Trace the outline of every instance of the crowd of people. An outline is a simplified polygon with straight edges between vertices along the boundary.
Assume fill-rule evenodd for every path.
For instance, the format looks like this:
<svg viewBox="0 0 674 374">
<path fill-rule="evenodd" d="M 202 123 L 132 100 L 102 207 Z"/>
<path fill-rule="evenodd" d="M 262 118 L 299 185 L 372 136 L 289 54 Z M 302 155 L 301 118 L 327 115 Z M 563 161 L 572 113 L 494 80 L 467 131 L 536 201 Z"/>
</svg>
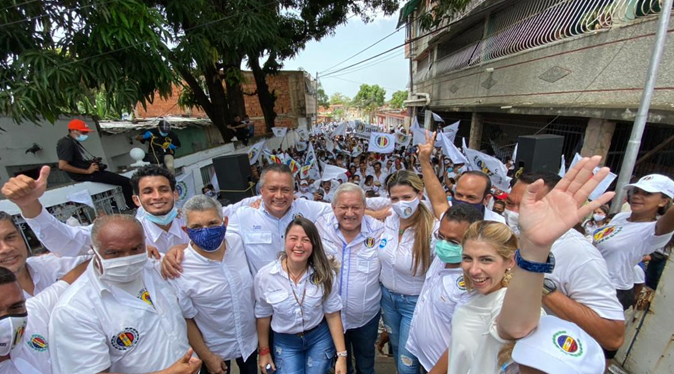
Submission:
<svg viewBox="0 0 674 374">
<path fill-rule="evenodd" d="M 223 207 L 211 185 L 177 209 L 176 177 L 163 166 L 149 165 L 137 169 L 130 182 L 138 214 L 101 216 L 90 226 L 68 226 L 49 213 L 40 201 L 47 187 L 49 167 L 43 167 L 37 180 L 21 174 L 3 185 L 2 194 L 19 207 L 23 218 L 50 254 L 31 257 L 12 216 L 0 214 L 0 373 L 163 373 L 228 373 L 235 361 L 241 373 L 374 373 L 377 340 L 386 336 L 398 373 L 500 374 L 505 373 L 602 373 L 625 339 L 624 311 L 635 302 L 635 268 L 647 256 L 666 257 L 674 228 L 674 182 L 664 175 L 648 175 L 629 185 L 625 211 L 610 218 L 606 204 L 616 204 L 610 191 L 589 202 L 588 198 L 609 172 L 598 156 L 582 159 L 565 174 L 530 171 L 516 176 L 507 191 L 494 188 L 488 174 L 454 163 L 435 146 L 435 135 L 427 132 L 425 142 L 386 154 L 367 152 L 367 140 L 351 135 L 333 137 L 324 132 L 289 150 L 269 150 L 252 169 L 259 194 Z M 647 282 L 663 271 L 661 262 L 647 271 Z M 284 164 L 287 158 L 307 168 Z"/>
</svg>

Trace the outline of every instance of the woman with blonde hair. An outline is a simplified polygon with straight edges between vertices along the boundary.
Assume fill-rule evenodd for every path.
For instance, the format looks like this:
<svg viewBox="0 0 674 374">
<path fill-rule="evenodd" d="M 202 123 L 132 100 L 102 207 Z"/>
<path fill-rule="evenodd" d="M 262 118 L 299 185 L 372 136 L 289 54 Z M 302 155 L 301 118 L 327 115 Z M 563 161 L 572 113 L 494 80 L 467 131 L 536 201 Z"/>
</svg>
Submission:
<svg viewBox="0 0 674 374">
<path fill-rule="evenodd" d="M 381 302 L 384 324 L 388 333 L 397 368 L 398 374 L 417 374 L 421 367 L 418 359 L 405 348 L 415 307 L 425 279 L 425 275 L 432 262 L 434 255 L 431 249 L 431 238 L 439 224 L 431 211 L 421 201 L 424 190 L 424 183 L 417 175 L 409 171 L 403 170 L 391 175 L 387 181 L 387 189 L 393 213 L 385 220 L 385 229 L 379 244 L 379 257 L 382 268 L 380 278 L 382 285 L 382 298 Z"/>
</svg>

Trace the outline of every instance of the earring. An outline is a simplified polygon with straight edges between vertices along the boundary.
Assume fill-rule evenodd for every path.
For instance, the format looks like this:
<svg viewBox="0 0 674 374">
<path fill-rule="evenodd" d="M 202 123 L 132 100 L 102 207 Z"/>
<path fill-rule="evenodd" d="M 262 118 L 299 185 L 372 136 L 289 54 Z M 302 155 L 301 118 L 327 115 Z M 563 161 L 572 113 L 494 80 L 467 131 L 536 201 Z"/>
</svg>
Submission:
<svg viewBox="0 0 674 374">
<path fill-rule="evenodd" d="M 511 268 L 507 268 L 503 279 L 502 281 L 502 285 L 505 287 L 507 287 L 511 279 L 512 279 L 513 273 Z"/>
</svg>

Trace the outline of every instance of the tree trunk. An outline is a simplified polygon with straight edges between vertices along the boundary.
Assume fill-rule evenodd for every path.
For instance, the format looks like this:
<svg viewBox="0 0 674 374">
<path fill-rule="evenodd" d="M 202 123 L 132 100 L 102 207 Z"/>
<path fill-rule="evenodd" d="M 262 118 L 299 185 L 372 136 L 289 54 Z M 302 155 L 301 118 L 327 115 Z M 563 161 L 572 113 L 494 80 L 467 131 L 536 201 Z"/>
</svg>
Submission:
<svg viewBox="0 0 674 374">
<path fill-rule="evenodd" d="M 257 55 L 249 56 L 249 65 L 251 68 L 255 80 L 259 102 L 264 115 L 267 132 L 272 132 L 271 128 L 275 126 L 275 119 L 277 115 L 274 110 L 276 98 L 275 91 L 270 93 L 266 80 L 266 75 L 259 63 L 259 58 Z"/>
</svg>

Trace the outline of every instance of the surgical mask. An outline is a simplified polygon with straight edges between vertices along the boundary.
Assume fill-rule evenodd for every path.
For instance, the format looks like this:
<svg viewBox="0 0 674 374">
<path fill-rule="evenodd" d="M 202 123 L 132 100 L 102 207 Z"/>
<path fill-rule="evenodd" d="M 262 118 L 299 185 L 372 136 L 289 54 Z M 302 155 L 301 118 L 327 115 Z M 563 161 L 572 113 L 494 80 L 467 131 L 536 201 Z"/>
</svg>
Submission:
<svg viewBox="0 0 674 374">
<path fill-rule="evenodd" d="M 207 252 L 215 252 L 223 243 L 226 231 L 226 227 L 224 224 L 216 227 L 209 227 L 198 229 L 193 229 L 187 228 L 187 233 L 192 242 L 198 246 L 201 249 Z"/>
<path fill-rule="evenodd" d="M 462 245 L 457 243 L 453 243 L 445 240 L 437 240 L 435 246 L 435 250 L 436 254 L 440 260 L 444 263 L 451 264 L 457 264 L 462 262 Z"/>
<path fill-rule="evenodd" d="M 485 208 L 484 204 L 481 202 L 475 203 L 471 203 L 456 199 L 454 199 L 453 202 L 456 205 L 465 204 L 463 205 L 471 206 L 478 210 L 480 213 L 484 214 Z"/>
<path fill-rule="evenodd" d="M 177 216 L 178 215 L 178 211 L 176 207 L 174 206 L 172 210 L 166 214 L 161 216 L 157 216 L 153 215 L 146 211 L 145 216 L 147 219 L 154 223 L 158 225 L 163 226 L 170 224 Z"/>
<path fill-rule="evenodd" d="M 520 236 L 519 221 L 519 213 L 511 211 L 506 209 L 504 212 L 504 216 L 506 221 L 506 224 L 509 226 L 516 236 Z"/>
<path fill-rule="evenodd" d="M 447 201 L 451 203 L 452 201 L 452 196 L 447 196 Z"/>
<path fill-rule="evenodd" d="M 305 192 L 309 191 L 309 187 L 307 186 L 300 186 L 300 188 L 299 188 L 301 192 L 305 193 Z"/>
<path fill-rule="evenodd" d="M 76 139 L 78 142 L 82 142 L 87 140 L 88 139 L 88 135 L 81 134 L 83 135 L 79 135 Z"/>
<path fill-rule="evenodd" d="M 454 170 L 454 168 L 453 167 L 449 167 L 447 170 L 448 173 L 452 173 Z"/>
<path fill-rule="evenodd" d="M 115 283 L 127 283 L 135 280 L 140 277 L 143 269 L 148 260 L 148 256 L 145 252 L 135 255 L 121 257 L 109 259 L 103 259 L 98 249 L 94 248 L 96 255 L 95 261 L 98 261 L 100 268 L 96 268 L 98 269 L 100 279 L 103 280 Z"/>
<path fill-rule="evenodd" d="M 595 222 L 599 222 L 604 220 L 606 217 L 606 215 L 598 214 L 593 214 L 593 219 Z"/>
<path fill-rule="evenodd" d="M 399 201 L 396 203 L 392 204 L 392 209 L 403 219 L 407 219 L 411 217 L 416 211 L 420 202 L 418 198 L 416 198 L 410 201 Z"/>
<path fill-rule="evenodd" d="M 168 132 L 165 132 L 159 131 L 159 134 L 163 137 L 164 137 L 168 136 Z"/>
<path fill-rule="evenodd" d="M 27 313 L 15 315 L 8 315 L 0 318 L 0 356 L 6 356 L 21 343 L 27 323 Z"/>
</svg>

